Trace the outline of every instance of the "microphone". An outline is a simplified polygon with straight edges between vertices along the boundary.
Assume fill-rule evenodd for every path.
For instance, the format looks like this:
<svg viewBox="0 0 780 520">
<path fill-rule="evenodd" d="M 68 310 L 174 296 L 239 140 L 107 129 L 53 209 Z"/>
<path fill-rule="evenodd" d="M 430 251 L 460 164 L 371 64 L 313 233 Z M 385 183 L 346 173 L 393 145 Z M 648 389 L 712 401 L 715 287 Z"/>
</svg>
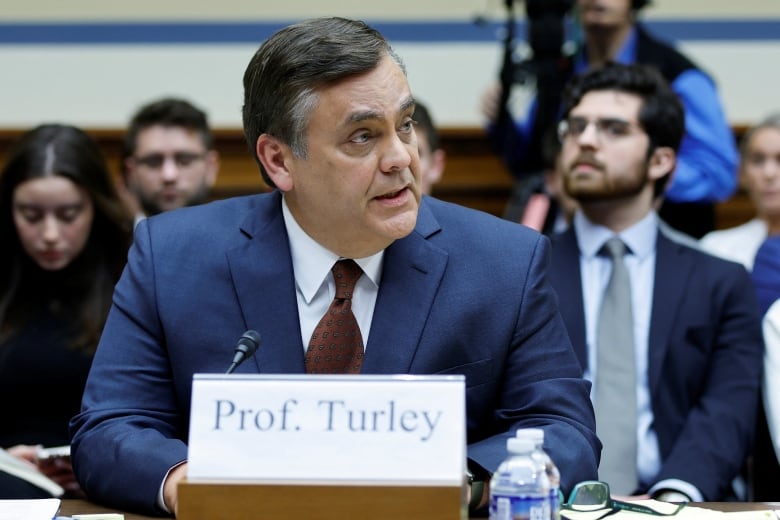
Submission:
<svg viewBox="0 0 780 520">
<path fill-rule="evenodd" d="M 254 330 L 248 330 L 238 339 L 235 349 L 235 353 L 230 367 L 227 369 L 226 374 L 230 374 L 245 360 L 255 354 L 259 347 L 261 339 L 259 333 Z"/>
</svg>

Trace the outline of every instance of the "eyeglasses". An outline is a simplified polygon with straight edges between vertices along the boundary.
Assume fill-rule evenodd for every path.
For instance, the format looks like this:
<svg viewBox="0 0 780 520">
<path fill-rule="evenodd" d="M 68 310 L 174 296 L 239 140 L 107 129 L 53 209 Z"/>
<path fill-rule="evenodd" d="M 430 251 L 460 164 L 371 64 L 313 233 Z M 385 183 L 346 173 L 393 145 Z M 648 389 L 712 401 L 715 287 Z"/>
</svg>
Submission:
<svg viewBox="0 0 780 520">
<path fill-rule="evenodd" d="M 132 158 L 136 165 L 152 170 L 158 170 L 162 168 L 165 162 L 169 159 L 173 160 L 174 164 L 181 169 L 185 169 L 192 166 L 196 162 L 205 158 L 206 153 L 182 152 L 176 152 L 169 155 L 158 153 L 154 153 L 143 156 Z"/>
<path fill-rule="evenodd" d="M 591 123 L 595 125 L 596 134 L 601 140 L 614 141 L 632 134 L 632 128 L 640 128 L 638 124 L 618 118 L 600 118 L 592 121 L 582 117 L 570 117 L 559 122 L 557 129 L 559 141 L 563 142 L 567 139 L 579 139 Z"/>
<path fill-rule="evenodd" d="M 561 504 L 561 509 L 580 512 L 592 512 L 605 510 L 603 515 L 588 518 L 592 520 L 598 520 L 617 513 L 622 510 L 657 516 L 675 516 L 687 503 L 680 503 L 674 511 L 665 513 L 643 505 L 611 499 L 609 487 L 607 483 L 599 481 L 585 481 L 576 484 L 570 495 L 569 502 Z"/>
</svg>

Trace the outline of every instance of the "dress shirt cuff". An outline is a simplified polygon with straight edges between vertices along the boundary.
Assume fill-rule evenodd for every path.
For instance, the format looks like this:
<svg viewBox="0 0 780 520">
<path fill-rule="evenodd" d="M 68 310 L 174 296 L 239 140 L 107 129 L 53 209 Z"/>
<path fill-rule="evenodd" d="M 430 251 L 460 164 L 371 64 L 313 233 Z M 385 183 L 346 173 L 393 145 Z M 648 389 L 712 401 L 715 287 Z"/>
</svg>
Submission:
<svg viewBox="0 0 780 520">
<path fill-rule="evenodd" d="M 694 485 L 684 481 L 676 479 L 665 479 L 655 484 L 649 489 L 648 494 L 653 498 L 664 500 L 660 497 L 666 492 L 682 493 L 681 494 L 687 496 L 687 501 L 698 502 L 704 501 L 703 495 L 701 493 Z M 668 500 L 671 501 L 678 501 L 676 500 Z"/>
<path fill-rule="evenodd" d="M 164 494 L 163 492 L 165 483 L 168 477 L 173 470 L 188 461 L 184 460 L 170 468 L 164 477 L 158 490 L 157 499 L 157 504 L 160 509 L 169 514 L 173 514 L 168 508 L 165 503 L 164 498 Z"/>
</svg>

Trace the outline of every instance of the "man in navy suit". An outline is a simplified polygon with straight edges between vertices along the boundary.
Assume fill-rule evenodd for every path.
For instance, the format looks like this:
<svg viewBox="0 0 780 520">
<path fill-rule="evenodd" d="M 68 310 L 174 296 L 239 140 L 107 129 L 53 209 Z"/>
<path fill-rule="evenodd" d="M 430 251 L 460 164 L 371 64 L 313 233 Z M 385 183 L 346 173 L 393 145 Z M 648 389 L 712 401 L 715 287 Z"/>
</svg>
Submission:
<svg viewBox="0 0 780 520">
<path fill-rule="evenodd" d="M 73 465 L 84 490 L 92 499 L 116 507 L 153 514 L 176 513 L 176 485 L 185 474 L 192 374 L 225 372 L 237 338 L 248 328 L 261 332 L 263 346 L 237 370 L 254 373 L 305 373 L 307 341 L 336 291 L 330 269 L 339 259 L 354 259 L 361 269 L 351 302 L 365 347 L 362 374 L 465 374 L 469 465 L 486 480 L 506 455 L 506 441 L 521 425 L 545 428 L 545 446 L 560 469 L 564 493 L 579 481 L 595 478 L 600 451 L 589 394 L 546 275 L 550 254 L 549 239 L 522 226 L 421 195 L 418 149 L 413 120 L 415 104 L 401 61 L 380 33 L 360 22 L 336 18 L 321 18 L 286 27 L 264 42 L 245 71 L 244 129 L 264 178 L 275 191 L 167 212 L 141 221 L 93 364 L 80 413 L 71 423 Z M 486 490 L 470 500 L 475 509 L 487 503 Z"/>
<path fill-rule="evenodd" d="M 646 495 L 669 501 L 724 500 L 748 453 L 752 439 L 760 380 L 763 346 L 755 296 L 747 272 L 741 265 L 719 259 L 670 239 L 659 228 L 654 202 L 669 180 L 684 129 L 684 112 L 674 93 L 657 73 L 645 66 L 612 64 L 574 79 L 567 91 L 559 130 L 565 190 L 581 205 L 569 230 L 552 238 L 553 256 L 550 274 L 574 348 L 587 377 L 599 389 L 598 378 L 613 372 L 599 373 L 597 341 L 599 307 L 612 270 L 612 261 L 598 253 L 607 240 L 618 236 L 629 249 L 624 259 L 630 282 L 631 332 L 635 378 L 636 428 L 624 435 L 636 436 L 636 482 L 612 482 L 614 489 L 625 483 L 623 495 Z M 596 405 L 597 431 L 604 442 L 602 466 L 614 448 L 602 436 L 601 413 Z M 634 397 L 630 391 L 621 397 L 626 404 Z"/>
</svg>

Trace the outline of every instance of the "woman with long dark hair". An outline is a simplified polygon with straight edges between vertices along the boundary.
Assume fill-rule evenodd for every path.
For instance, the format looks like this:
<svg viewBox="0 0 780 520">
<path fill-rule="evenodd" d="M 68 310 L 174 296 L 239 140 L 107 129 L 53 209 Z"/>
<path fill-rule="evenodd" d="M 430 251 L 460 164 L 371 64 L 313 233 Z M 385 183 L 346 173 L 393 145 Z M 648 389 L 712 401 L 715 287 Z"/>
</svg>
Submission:
<svg viewBox="0 0 780 520">
<path fill-rule="evenodd" d="M 27 132 L 11 151 L 0 176 L 0 306 L 0 407 L 4 416 L 0 424 L 0 447 L 52 478 L 71 494 L 79 494 L 68 459 L 46 465 L 38 457 L 38 446 L 65 446 L 69 444 L 68 421 L 79 411 L 81 397 L 94 352 L 111 303 L 113 288 L 121 273 L 132 238 L 132 217 L 120 200 L 100 149 L 90 136 L 76 126 L 46 123 Z M 50 496 L 43 490 L 6 474 L 0 474 L 0 498 L 29 498 Z"/>
</svg>

